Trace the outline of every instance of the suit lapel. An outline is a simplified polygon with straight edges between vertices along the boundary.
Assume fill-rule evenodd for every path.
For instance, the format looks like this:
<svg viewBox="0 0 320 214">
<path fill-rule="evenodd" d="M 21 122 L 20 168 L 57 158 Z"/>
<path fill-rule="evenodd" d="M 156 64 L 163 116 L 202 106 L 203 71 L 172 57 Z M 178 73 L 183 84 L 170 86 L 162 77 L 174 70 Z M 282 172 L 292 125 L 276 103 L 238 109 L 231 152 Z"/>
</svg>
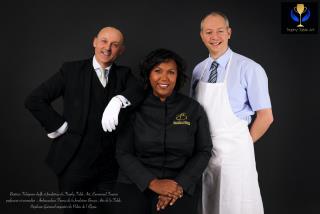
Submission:
<svg viewBox="0 0 320 214">
<path fill-rule="evenodd" d="M 90 61 L 89 59 L 86 64 L 83 68 L 82 71 L 83 89 L 83 105 L 82 126 L 82 131 L 85 127 L 85 126 L 88 114 L 90 103 L 90 91 L 91 87 L 92 77 L 94 73 L 94 69 L 92 65 L 92 57 Z"/>
<path fill-rule="evenodd" d="M 117 80 L 117 72 L 116 74 L 117 68 L 117 66 L 114 62 L 110 70 L 108 80 L 108 89 L 109 91 L 108 96 L 108 100 L 109 100 L 114 96 L 117 94 L 114 94 L 115 92 Z"/>
</svg>

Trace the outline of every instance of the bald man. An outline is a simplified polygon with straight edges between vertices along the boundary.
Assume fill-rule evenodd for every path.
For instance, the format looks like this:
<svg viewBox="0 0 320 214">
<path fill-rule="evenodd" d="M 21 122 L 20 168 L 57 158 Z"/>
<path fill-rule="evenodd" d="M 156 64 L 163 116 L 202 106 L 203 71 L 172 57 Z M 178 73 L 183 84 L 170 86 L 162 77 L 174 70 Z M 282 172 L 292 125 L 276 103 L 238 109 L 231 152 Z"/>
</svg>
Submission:
<svg viewBox="0 0 320 214">
<path fill-rule="evenodd" d="M 102 192 L 111 192 L 118 173 L 118 167 L 115 157 L 115 132 L 111 132 L 118 126 L 118 115 L 121 117 L 142 99 L 143 90 L 135 79 L 128 67 L 120 66 L 113 62 L 124 52 L 124 37 L 118 29 L 111 27 L 102 28 L 93 40 L 94 54 L 92 58 L 84 60 L 64 63 L 59 71 L 33 91 L 26 100 L 25 105 L 44 128 L 52 142 L 46 161 L 56 174 L 58 178 L 59 190 L 63 192 L 81 192 L 85 193 Z M 59 97 L 63 97 L 63 113 L 59 115 L 50 104 Z M 80 204 L 82 208 L 71 208 L 65 209 L 65 213 L 87 213 L 87 203 Z M 111 212 L 107 210 L 102 211 L 106 214 Z M 75 199 L 81 196 L 76 194 Z M 119 115 L 120 110 L 123 114 Z"/>
</svg>

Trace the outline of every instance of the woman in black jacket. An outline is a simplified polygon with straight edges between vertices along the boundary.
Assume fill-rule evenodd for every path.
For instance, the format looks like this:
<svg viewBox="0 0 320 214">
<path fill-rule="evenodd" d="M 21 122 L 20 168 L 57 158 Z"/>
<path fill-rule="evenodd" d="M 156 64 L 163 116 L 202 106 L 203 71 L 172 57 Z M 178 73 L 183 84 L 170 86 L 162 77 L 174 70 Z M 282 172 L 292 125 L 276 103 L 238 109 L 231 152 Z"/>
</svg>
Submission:
<svg viewBox="0 0 320 214">
<path fill-rule="evenodd" d="M 201 194 L 201 176 L 210 159 L 212 146 L 206 114 L 198 102 L 177 92 L 186 78 L 184 62 L 178 55 L 171 51 L 163 49 L 157 49 L 148 54 L 141 64 L 141 73 L 146 84 L 147 96 L 141 105 L 131 117 L 127 124 L 123 126 L 118 136 L 116 157 L 120 166 L 117 189 L 121 202 L 116 207 L 116 213 L 135 213 L 139 214 L 162 213 L 196 213 L 197 203 Z"/>
</svg>

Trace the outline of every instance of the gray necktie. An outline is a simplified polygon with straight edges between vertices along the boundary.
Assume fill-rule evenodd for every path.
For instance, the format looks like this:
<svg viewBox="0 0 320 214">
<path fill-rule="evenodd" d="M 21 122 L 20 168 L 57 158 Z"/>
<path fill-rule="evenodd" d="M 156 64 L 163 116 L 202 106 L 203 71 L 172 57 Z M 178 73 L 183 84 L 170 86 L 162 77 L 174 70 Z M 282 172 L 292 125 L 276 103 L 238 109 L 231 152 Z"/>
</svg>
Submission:
<svg viewBox="0 0 320 214">
<path fill-rule="evenodd" d="M 209 72 L 210 70 L 210 74 L 209 77 L 208 82 L 213 83 L 215 83 L 217 80 L 217 69 L 219 65 L 216 61 L 213 61 L 212 63 Z"/>
<path fill-rule="evenodd" d="M 106 69 L 100 68 L 101 73 L 100 74 L 99 78 L 101 83 L 103 86 L 104 87 L 105 87 L 108 81 L 107 74 L 108 74 L 108 70 Z"/>
</svg>

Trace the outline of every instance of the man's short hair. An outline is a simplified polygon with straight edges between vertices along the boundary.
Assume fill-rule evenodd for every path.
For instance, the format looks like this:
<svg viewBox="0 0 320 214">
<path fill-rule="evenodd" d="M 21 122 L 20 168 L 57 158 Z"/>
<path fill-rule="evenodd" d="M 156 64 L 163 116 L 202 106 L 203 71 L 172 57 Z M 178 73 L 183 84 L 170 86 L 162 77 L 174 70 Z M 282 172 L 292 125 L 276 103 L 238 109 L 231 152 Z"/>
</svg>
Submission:
<svg viewBox="0 0 320 214">
<path fill-rule="evenodd" d="M 203 23 L 206 18 L 210 16 L 218 16 L 222 17 L 225 21 L 228 28 L 230 27 L 229 23 L 229 19 L 228 18 L 223 12 L 217 11 L 212 11 L 203 18 L 202 18 L 200 26 L 200 31 L 202 31 L 203 27 Z"/>
</svg>

